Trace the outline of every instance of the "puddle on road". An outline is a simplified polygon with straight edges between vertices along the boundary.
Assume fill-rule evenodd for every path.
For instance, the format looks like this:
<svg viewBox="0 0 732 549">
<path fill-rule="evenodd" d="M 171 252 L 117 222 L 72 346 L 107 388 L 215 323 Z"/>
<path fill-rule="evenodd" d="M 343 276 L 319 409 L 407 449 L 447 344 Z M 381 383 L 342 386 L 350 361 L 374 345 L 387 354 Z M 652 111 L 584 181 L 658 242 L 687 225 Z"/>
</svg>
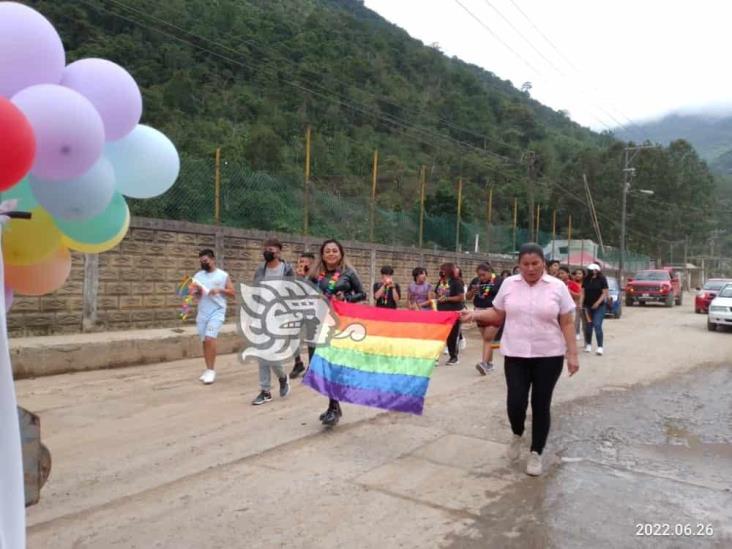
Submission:
<svg viewBox="0 0 732 549">
<path fill-rule="evenodd" d="M 642 547 L 732 547 L 732 366 L 698 367 L 693 372 L 644 387 L 609 392 L 556 407 L 545 462 L 551 462 L 548 473 L 538 479 L 525 477 L 507 489 L 501 499 L 481 510 L 481 517 L 468 532 L 445 540 L 445 547 L 555 547 L 559 548 Z M 654 533 L 671 535 L 645 536 L 646 524 Z"/>
</svg>

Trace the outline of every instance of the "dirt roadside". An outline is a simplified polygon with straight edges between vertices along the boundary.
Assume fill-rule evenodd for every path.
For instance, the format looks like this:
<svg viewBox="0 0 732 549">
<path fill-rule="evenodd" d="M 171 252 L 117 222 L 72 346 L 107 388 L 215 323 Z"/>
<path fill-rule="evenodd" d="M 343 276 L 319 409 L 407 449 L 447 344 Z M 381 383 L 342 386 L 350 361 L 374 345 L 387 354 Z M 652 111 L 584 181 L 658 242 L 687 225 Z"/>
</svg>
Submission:
<svg viewBox="0 0 732 549">
<path fill-rule="evenodd" d="M 467 332 L 468 346 L 458 367 L 438 367 L 433 377 L 424 416 L 417 417 L 346 406 L 342 423 L 332 432 L 324 432 L 316 417 L 325 407 L 325 400 L 297 383 L 289 397 L 255 408 L 248 404 L 258 391 L 256 366 L 239 364 L 233 355 L 220 360 L 218 381 L 208 388 L 197 383 L 201 359 L 18 381 L 18 402 L 41 416 L 43 436 L 52 453 L 55 466 L 38 505 L 28 509 L 29 547 L 354 547 L 487 546 L 499 539 L 502 546 L 581 546 L 629 546 L 637 542 L 632 527 L 607 539 L 589 533 L 573 538 L 554 527 L 562 538 L 537 536 L 536 530 L 519 528 L 505 517 L 524 517 L 526 523 L 552 528 L 540 512 L 559 493 L 544 486 L 566 473 L 573 462 L 563 462 L 567 428 L 574 429 L 571 418 L 600 409 L 604 396 L 641 390 L 686 374 L 702 376 L 711 368 L 732 367 L 732 333 L 707 333 L 705 319 L 686 306 L 672 309 L 652 307 L 626 309 L 623 319 L 605 321 L 606 356 L 581 354 L 581 373 L 570 379 L 563 375 L 556 392 L 553 429 L 545 457 L 549 470 L 543 479 L 527 479 L 520 466 L 508 466 L 502 455 L 510 435 L 504 411 L 505 383 L 501 372 L 481 379 L 473 367 L 479 354 L 475 330 Z M 726 535 L 725 515 L 708 517 L 717 527 L 712 546 Z M 709 383 L 710 399 L 730 399 L 723 383 Z M 629 405 L 627 414 L 615 417 L 619 427 L 634 420 L 640 412 Z M 593 448 L 575 447 L 572 457 L 592 456 Z M 595 470 L 582 478 L 595 478 Z M 730 419 L 721 412 L 720 422 Z"/>
</svg>

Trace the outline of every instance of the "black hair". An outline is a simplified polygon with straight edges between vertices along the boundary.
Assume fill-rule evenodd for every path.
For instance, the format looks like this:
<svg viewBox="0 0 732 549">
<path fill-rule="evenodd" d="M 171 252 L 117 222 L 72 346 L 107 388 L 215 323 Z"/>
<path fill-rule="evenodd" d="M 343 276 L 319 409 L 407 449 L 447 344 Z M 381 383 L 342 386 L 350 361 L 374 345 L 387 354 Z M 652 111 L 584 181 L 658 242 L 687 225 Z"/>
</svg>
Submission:
<svg viewBox="0 0 732 549">
<path fill-rule="evenodd" d="M 477 271 L 492 272 L 493 270 L 490 264 L 486 262 L 484 262 L 479 264 L 476 270 Z"/>
<path fill-rule="evenodd" d="M 570 270 L 569 267 L 565 266 L 561 266 L 560 265 L 559 270 L 565 272 L 569 275 L 570 274 Z"/>
<path fill-rule="evenodd" d="M 559 265 L 560 263 L 560 261 L 556 259 L 552 259 L 547 261 L 547 266 L 549 267 L 555 264 Z"/>
<path fill-rule="evenodd" d="M 521 260 L 523 256 L 528 255 L 537 255 L 542 261 L 546 261 L 542 247 L 536 243 L 523 243 L 519 249 L 518 259 Z"/>
<path fill-rule="evenodd" d="M 315 260 L 315 254 L 311 252 L 302 252 L 299 257 L 301 258 L 305 258 L 313 260 Z"/>
<path fill-rule="evenodd" d="M 215 255 L 213 250 L 209 249 L 203 249 L 198 253 L 199 258 L 202 257 L 207 256 L 213 259 L 215 259 Z"/>
<path fill-rule="evenodd" d="M 501 279 L 502 278 L 504 277 L 511 276 L 512 275 L 511 271 L 507 270 L 503 270 L 500 274 Z"/>
<path fill-rule="evenodd" d="M 389 275 L 389 276 L 394 274 L 394 269 L 390 266 L 386 265 L 388 266 L 383 266 L 379 272 L 383 275 Z"/>
<path fill-rule="evenodd" d="M 427 275 L 427 272 L 425 268 L 421 267 L 415 267 L 412 272 L 412 276 L 415 281 L 415 283 L 417 279 L 420 274 L 424 274 Z"/>
<path fill-rule="evenodd" d="M 263 243 L 263 248 L 272 247 L 276 247 L 280 250 L 284 249 L 283 248 L 283 244 L 279 239 L 275 238 L 267 238 Z"/>
</svg>

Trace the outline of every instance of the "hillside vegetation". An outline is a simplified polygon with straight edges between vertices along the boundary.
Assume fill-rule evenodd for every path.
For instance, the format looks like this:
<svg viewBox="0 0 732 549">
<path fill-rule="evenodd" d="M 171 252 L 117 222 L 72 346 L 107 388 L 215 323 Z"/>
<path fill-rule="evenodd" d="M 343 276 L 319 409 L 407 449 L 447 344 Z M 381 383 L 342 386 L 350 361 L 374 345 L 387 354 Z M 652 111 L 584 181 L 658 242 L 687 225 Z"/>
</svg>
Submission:
<svg viewBox="0 0 732 549">
<path fill-rule="evenodd" d="M 551 212 L 556 209 L 559 228 L 564 231 L 571 213 L 576 237 L 594 238 L 582 178 L 587 176 L 606 243 L 618 244 L 624 146 L 610 135 L 594 133 L 538 102 L 488 71 L 450 58 L 416 40 L 354 0 L 43 0 L 30 3 L 52 20 L 62 34 L 70 60 L 92 56 L 112 59 L 129 69 L 143 90 L 146 110 L 142 120 L 162 129 L 174 140 L 184 160 L 181 180 L 161 199 L 132 204 L 136 213 L 211 222 L 213 214 L 213 155 L 218 146 L 222 152 L 223 222 L 241 226 L 299 232 L 302 227 L 302 189 L 305 127 L 313 127 L 311 233 L 368 239 L 368 201 L 373 150 L 379 149 L 378 218 L 375 239 L 412 245 L 418 216 L 418 169 L 424 164 L 428 175 L 426 245 L 454 247 L 457 179 L 464 178 L 462 217 L 471 230 L 486 225 L 488 190 L 493 187 L 494 223 L 511 225 L 514 197 L 519 201 L 519 226 L 529 226 L 528 190 L 542 207 L 541 230 L 551 232 Z M 693 250 L 702 251 L 711 231 L 727 221 L 715 196 L 715 180 L 690 144 L 680 140 L 666 147 L 642 152 L 636 160 L 633 187 L 654 190 L 655 196 L 630 196 L 628 237 L 632 249 L 664 258 L 670 243 L 689 236 Z M 465 234 L 463 246 L 471 245 L 472 234 Z"/>
</svg>

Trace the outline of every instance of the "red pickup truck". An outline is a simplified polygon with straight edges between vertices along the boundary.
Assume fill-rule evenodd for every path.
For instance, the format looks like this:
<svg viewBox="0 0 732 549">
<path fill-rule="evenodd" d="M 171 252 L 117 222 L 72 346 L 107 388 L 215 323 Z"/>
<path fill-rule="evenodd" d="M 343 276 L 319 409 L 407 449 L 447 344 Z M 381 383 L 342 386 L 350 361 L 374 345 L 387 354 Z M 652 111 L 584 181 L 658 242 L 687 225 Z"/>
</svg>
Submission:
<svg viewBox="0 0 732 549">
<path fill-rule="evenodd" d="M 625 306 L 631 306 L 637 303 L 644 305 L 649 302 L 659 302 L 670 308 L 675 305 L 682 305 L 683 295 L 680 279 L 676 272 L 669 268 L 653 270 L 646 270 L 638 272 L 633 278 L 629 278 L 625 290 Z"/>
</svg>

